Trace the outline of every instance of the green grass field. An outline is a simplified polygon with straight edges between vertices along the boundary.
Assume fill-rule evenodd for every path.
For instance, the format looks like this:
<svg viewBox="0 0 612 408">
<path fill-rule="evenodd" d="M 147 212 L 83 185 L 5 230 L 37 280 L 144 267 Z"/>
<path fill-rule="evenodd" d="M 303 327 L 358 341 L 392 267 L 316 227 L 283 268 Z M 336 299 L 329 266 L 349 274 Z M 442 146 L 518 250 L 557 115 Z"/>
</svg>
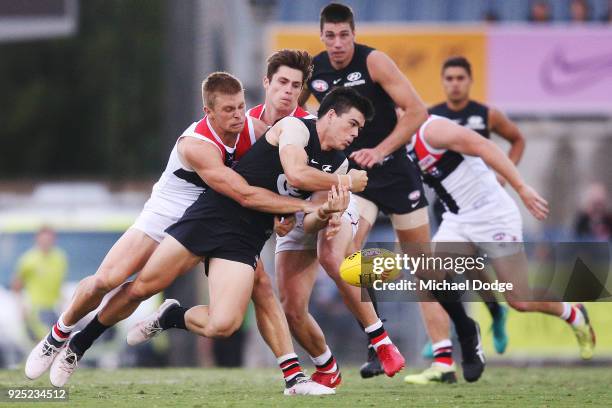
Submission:
<svg viewBox="0 0 612 408">
<path fill-rule="evenodd" d="M 380 377 L 368 380 L 359 379 L 357 369 L 343 369 L 344 381 L 336 396 L 318 397 L 286 397 L 282 395 L 282 384 L 277 371 L 272 369 L 126 369 L 111 371 L 82 369 L 76 373 L 69 388 L 70 403 L 52 403 L 51 407 L 103 407 L 114 406 L 137 407 L 187 407 L 280 406 L 303 407 L 319 406 L 386 407 L 527 407 L 590 407 L 611 406 L 612 390 L 612 369 L 598 367 L 566 368 L 562 367 L 542 368 L 522 368 L 490 367 L 480 381 L 474 384 L 460 383 L 456 385 L 409 386 L 404 384 L 400 375 L 392 379 Z M 44 377 L 34 382 L 24 381 L 22 371 L 0 371 L 0 387 L 49 386 L 48 379 Z M 15 407 L 28 404 L 0 403 L 0 405 Z M 30 402 L 29 406 L 41 406 L 45 404 Z"/>
</svg>

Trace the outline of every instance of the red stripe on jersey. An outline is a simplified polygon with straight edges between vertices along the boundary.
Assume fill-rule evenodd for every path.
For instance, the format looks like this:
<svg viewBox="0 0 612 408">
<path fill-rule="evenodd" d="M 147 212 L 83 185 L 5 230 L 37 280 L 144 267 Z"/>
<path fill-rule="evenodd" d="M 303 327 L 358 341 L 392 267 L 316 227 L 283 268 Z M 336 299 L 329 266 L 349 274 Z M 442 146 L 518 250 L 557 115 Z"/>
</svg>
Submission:
<svg viewBox="0 0 612 408">
<path fill-rule="evenodd" d="M 263 112 L 264 105 L 262 104 L 253 107 L 247 111 L 247 115 L 257 119 L 261 119 L 261 116 Z"/>
<path fill-rule="evenodd" d="M 309 116 L 313 116 L 312 114 L 298 106 L 294 112 L 292 116 L 299 118 L 303 118 Z"/>
<path fill-rule="evenodd" d="M 247 114 L 252 117 L 257 119 L 261 119 L 265 107 L 262 103 L 253 107 L 247 111 Z M 310 117 L 315 118 L 315 116 L 310 113 L 299 106 L 297 106 L 290 116 L 301 118 Z"/>
<path fill-rule="evenodd" d="M 209 127 L 207 121 L 207 116 L 206 116 L 198 122 L 194 131 L 198 134 L 213 142 L 220 149 L 223 161 L 225 161 L 225 156 L 226 152 L 224 144 L 219 141 L 214 135 L 213 131 Z"/>
<path fill-rule="evenodd" d="M 420 166 L 421 170 L 426 170 L 430 167 L 434 165 L 443 155 L 443 153 L 435 153 L 430 151 L 425 143 L 421 134 L 421 129 L 419 129 L 415 135 L 414 147 L 413 148 L 416 154 L 419 166 Z"/>
<path fill-rule="evenodd" d="M 251 138 L 250 136 L 250 132 L 255 130 L 251 130 L 252 122 L 247 118 L 245 118 L 245 124 L 243 129 L 238 136 L 239 138 L 237 142 L 235 151 L 234 160 L 239 160 L 252 146 Z"/>
</svg>

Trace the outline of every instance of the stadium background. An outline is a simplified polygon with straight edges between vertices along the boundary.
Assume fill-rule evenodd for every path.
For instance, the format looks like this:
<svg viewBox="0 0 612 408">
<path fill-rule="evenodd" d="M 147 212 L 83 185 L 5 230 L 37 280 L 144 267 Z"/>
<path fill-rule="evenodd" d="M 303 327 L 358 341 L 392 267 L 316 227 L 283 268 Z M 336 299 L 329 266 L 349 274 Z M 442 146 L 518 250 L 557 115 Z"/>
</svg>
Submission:
<svg viewBox="0 0 612 408">
<path fill-rule="evenodd" d="M 166 161 L 177 134 L 201 115 L 200 83 L 207 73 L 224 69 L 240 77 L 246 88 L 248 106 L 261 102 L 265 57 L 279 47 L 302 48 L 315 52 L 323 49 L 318 38 L 318 10 L 327 2 L 278 0 L 86 1 L 69 0 L 14 2 L 1 0 L 0 14 L 0 215 L 0 330 L 8 335 L 0 337 L 0 366 L 16 367 L 32 346 L 23 327 L 18 301 L 8 288 L 18 255 L 30 246 L 33 234 L 42 223 L 52 225 L 59 231 L 58 244 L 68 252 L 70 267 L 63 297 L 68 300 L 76 282 L 96 269 L 107 250 L 135 218 Z M 440 64 L 447 56 L 465 54 L 474 64 L 474 98 L 501 108 L 517 122 L 528 143 L 519 170 L 551 202 L 552 214 L 545 224 L 537 224 L 524 212 L 526 239 L 573 240 L 573 223 L 589 183 L 599 181 L 612 188 L 610 157 L 612 153 L 612 31 L 609 24 L 610 4 L 606 1 L 590 1 L 591 15 L 589 22 L 570 22 L 569 0 L 550 1 L 551 23 L 529 22 L 530 1 L 440 0 L 346 1 L 356 10 L 358 40 L 387 51 L 411 80 L 427 104 L 443 100 L 439 77 Z M 140 364 L 213 365 L 211 341 L 176 332 L 135 353 L 125 348 L 124 333 L 129 321 L 93 350 L 87 362 L 109 367 Z M 510 347 L 504 358 L 496 357 L 489 346 L 488 355 L 503 362 L 515 363 L 578 360 L 572 332 L 550 317 L 510 315 Z M 322 274 L 313 295 L 312 309 L 327 334 L 329 343 L 343 362 L 358 363 L 364 358 L 365 340 L 328 279 Z M 421 364 L 420 349 L 425 339 L 416 304 L 390 303 L 381 306 L 387 325 L 410 364 Z M 206 302 L 206 281 L 198 271 L 182 278 L 165 293 L 188 304 Z M 251 316 L 245 320 L 246 345 L 245 366 L 273 366 L 274 361 L 258 334 Z M 597 359 L 612 358 L 612 320 L 607 302 L 591 306 L 599 340 Z M 383 218 L 371 240 L 392 240 L 390 224 Z M 269 274 L 274 271 L 269 244 L 264 257 Z M 481 325 L 487 326 L 484 309 L 475 303 L 471 311 L 482 316 Z M 138 309 L 139 316 L 154 308 L 157 298 Z"/>
</svg>

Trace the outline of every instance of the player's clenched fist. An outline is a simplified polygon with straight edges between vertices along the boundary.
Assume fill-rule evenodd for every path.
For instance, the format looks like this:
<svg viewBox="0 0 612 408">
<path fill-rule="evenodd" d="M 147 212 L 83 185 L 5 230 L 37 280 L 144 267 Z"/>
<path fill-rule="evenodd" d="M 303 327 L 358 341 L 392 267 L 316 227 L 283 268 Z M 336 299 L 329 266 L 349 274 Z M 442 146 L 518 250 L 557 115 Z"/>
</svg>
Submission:
<svg viewBox="0 0 612 408">
<path fill-rule="evenodd" d="M 367 184 L 368 180 L 367 172 L 363 170 L 351 169 L 347 175 L 350 181 L 349 187 L 350 191 L 355 192 L 360 192 L 364 190 Z"/>
</svg>

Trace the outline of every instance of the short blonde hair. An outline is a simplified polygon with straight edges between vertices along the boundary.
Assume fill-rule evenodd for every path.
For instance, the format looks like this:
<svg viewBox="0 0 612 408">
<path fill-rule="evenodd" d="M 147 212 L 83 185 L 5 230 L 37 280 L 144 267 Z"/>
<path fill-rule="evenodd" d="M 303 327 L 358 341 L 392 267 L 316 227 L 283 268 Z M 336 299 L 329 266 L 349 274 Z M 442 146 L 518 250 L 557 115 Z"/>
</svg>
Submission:
<svg viewBox="0 0 612 408">
<path fill-rule="evenodd" d="M 243 86 L 239 79 L 226 72 L 214 72 L 207 76 L 205 80 L 202 83 L 202 94 L 203 104 L 207 107 L 212 109 L 214 107 L 215 97 L 217 93 L 232 95 L 243 91 Z"/>
</svg>

